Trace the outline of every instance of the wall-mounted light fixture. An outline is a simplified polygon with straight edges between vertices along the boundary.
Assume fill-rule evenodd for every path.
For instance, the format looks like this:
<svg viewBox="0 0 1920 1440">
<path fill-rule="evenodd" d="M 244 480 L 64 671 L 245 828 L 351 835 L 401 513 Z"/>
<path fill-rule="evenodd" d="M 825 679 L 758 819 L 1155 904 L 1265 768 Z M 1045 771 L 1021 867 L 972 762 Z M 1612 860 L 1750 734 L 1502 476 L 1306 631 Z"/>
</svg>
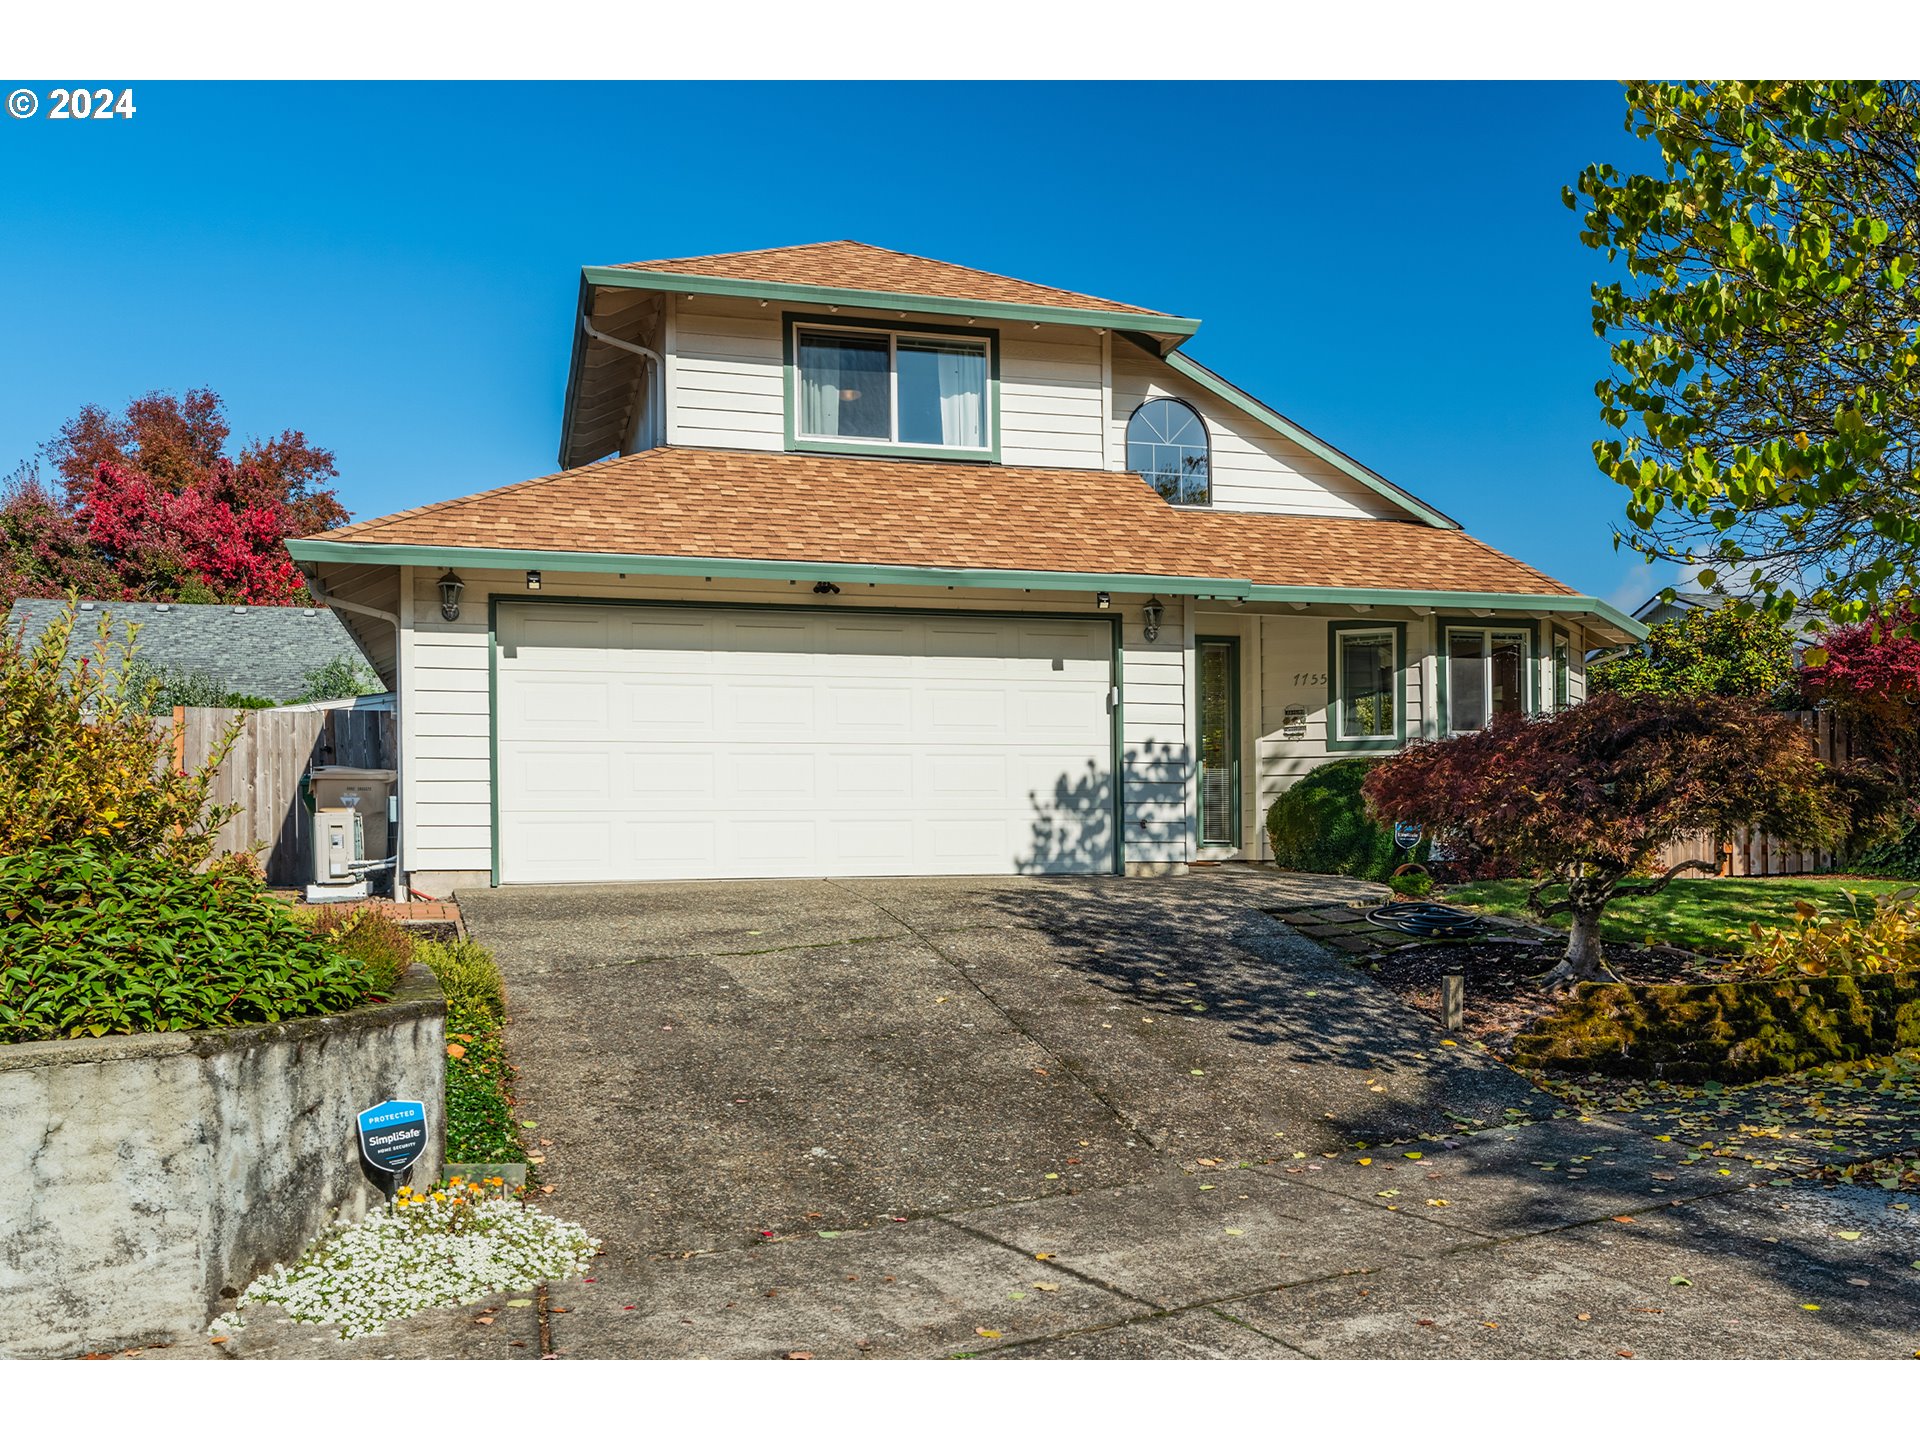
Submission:
<svg viewBox="0 0 1920 1440">
<path fill-rule="evenodd" d="M 437 581 L 441 600 L 441 612 L 443 619 L 449 622 L 458 621 L 460 614 L 460 601 L 465 584 L 456 573 L 450 570 Z"/>
<path fill-rule="evenodd" d="M 1111 603 L 1111 596 L 1109 592 L 1102 591 L 1096 594 L 1096 608 L 1102 610 L 1110 609 Z"/>
<path fill-rule="evenodd" d="M 817 595 L 836 595 L 840 593 L 840 588 L 834 583 L 822 580 L 813 585 L 813 592 Z"/>
<path fill-rule="evenodd" d="M 542 583 L 542 572 L 537 569 L 530 569 L 525 572 L 526 589 L 530 592 L 540 592 Z"/>
<path fill-rule="evenodd" d="M 1160 625 L 1164 615 L 1164 607 L 1157 597 L 1151 597 L 1142 608 L 1142 617 L 1144 624 L 1144 636 L 1147 642 L 1151 643 L 1157 640 L 1160 632 Z"/>
</svg>

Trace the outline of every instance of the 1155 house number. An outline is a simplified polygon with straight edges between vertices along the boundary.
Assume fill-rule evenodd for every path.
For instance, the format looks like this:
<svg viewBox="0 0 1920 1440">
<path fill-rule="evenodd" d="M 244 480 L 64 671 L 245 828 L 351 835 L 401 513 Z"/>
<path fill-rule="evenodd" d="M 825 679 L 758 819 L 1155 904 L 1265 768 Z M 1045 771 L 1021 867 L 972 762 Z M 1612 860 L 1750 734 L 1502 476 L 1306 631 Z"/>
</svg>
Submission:
<svg viewBox="0 0 1920 1440">
<path fill-rule="evenodd" d="M 95 90 L 55 88 L 49 92 L 50 108 L 47 119 L 96 119 L 133 118 L 136 113 L 131 88 L 122 89 L 116 101 L 113 90 L 104 87 Z"/>
<path fill-rule="evenodd" d="M 1327 682 L 1327 675 L 1323 672 L 1294 672 L 1292 682 L 1295 687 L 1306 686 L 1324 686 Z"/>
</svg>

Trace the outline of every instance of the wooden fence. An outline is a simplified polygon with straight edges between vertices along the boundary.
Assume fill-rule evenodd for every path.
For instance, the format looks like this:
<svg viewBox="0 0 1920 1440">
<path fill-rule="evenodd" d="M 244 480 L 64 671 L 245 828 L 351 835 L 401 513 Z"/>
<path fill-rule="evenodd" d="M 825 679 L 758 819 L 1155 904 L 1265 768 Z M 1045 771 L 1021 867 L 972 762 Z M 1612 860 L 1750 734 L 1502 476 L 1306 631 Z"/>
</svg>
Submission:
<svg viewBox="0 0 1920 1440">
<path fill-rule="evenodd" d="M 1704 833 L 1682 837 L 1655 858 L 1652 869 L 1657 874 L 1690 859 L 1713 863 L 1721 875 L 1737 877 L 1830 873 L 1838 860 L 1833 851 L 1784 844 L 1774 837 L 1748 827 L 1740 827 L 1718 847 L 1712 835 Z M 1828 711 L 1801 711 L 1794 715 L 1812 734 L 1819 759 L 1831 763 L 1843 763 L 1854 757 L 1855 745 L 1844 724 Z"/>
<path fill-rule="evenodd" d="M 217 833 L 217 850 L 240 851 L 263 845 L 260 857 L 270 885 L 304 885 L 310 873 L 311 833 L 300 791 L 300 779 L 315 765 L 395 768 L 394 712 L 346 703 L 332 708 L 300 707 L 260 710 L 175 707 L 176 760 L 190 770 L 204 764 L 228 726 L 238 719 L 239 730 L 213 785 L 212 803 L 242 807 Z"/>
</svg>

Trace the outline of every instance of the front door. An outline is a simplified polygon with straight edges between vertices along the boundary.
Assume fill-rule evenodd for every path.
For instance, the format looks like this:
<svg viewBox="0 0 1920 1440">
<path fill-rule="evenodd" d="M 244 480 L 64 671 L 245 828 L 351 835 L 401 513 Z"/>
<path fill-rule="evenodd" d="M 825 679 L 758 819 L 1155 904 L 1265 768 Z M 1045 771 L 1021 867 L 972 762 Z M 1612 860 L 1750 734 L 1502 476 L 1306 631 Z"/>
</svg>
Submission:
<svg viewBox="0 0 1920 1440">
<path fill-rule="evenodd" d="M 1242 843 L 1240 813 L 1240 719 L 1239 640 L 1230 637 L 1196 637 L 1199 738 L 1199 845 L 1237 847 Z"/>
</svg>

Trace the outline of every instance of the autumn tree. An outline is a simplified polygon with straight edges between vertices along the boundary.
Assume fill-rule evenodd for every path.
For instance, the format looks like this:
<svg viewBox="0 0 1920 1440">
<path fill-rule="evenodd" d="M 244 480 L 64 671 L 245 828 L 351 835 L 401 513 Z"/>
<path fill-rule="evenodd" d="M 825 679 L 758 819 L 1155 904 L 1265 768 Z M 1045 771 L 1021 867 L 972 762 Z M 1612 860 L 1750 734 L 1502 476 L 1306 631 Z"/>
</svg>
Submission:
<svg viewBox="0 0 1920 1440">
<path fill-rule="evenodd" d="M 1680 617 L 1653 625 L 1644 644 L 1591 664 L 1586 675 L 1589 692 L 1607 691 L 1633 695 L 1714 695 L 1769 700 L 1785 697 L 1793 691 L 1796 671 L 1793 638 L 1778 616 L 1732 604 L 1692 610 Z"/>
<path fill-rule="evenodd" d="M 1920 639 L 1914 639 L 1920 620 L 1911 609 L 1903 609 L 1827 633 L 1821 648 L 1810 651 L 1800 682 L 1808 697 L 1833 709 L 1847 723 L 1850 734 L 1866 755 L 1898 780 L 1909 802 L 1920 798 Z"/>
<path fill-rule="evenodd" d="M 42 482 L 34 466 L 23 466 L 0 492 L 0 606 L 21 595 L 55 596 L 69 591 L 103 598 L 291 604 L 306 598 L 305 584 L 283 549 L 285 538 L 331 528 L 347 518 L 330 484 L 336 473 L 334 457 L 293 429 L 234 448 L 219 397 L 208 389 L 177 396 L 155 393 L 133 400 L 118 417 L 92 405 L 64 425 L 43 452 L 58 481 Z"/>
<path fill-rule="evenodd" d="M 1640 879 L 1661 849 L 1683 835 L 1705 831 L 1718 835 L 1753 824 L 1789 843 L 1835 844 L 1852 824 L 1849 789 L 1817 759 L 1809 735 L 1794 719 L 1750 701 L 1705 695 L 1655 697 L 1602 694 L 1558 713 L 1534 718 L 1502 714 L 1485 731 L 1412 746 L 1378 766 L 1363 786 L 1372 811 L 1388 822 L 1412 821 L 1501 856 L 1537 878 L 1528 900 L 1538 915 L 1570 914 L 1567 954 L 1545 978 L 1550 985 L 1607 977 L 1599 925 L 1608 902 L 1623 896 L 1656 894 L 1689 868 L 1712 869 L 1707 862 L 1686 862 L 1656 877 Z M 1566 895 L 1548 902 L 1545 891 L 1564 885 Z"/>
<path fill-rule="evenodd" d="M 1839 624 L 1863 619 L 1903 593 L 1920 593 L 1920 180 L 1920 88 L 1910 82 L 1635 82 L 1626 85 L 1626 130 L 1658 152 L 1641 174 L 1592 165 L 1563 198 L 1584 216 L 1582 240 L 1621 268 L 1624 277 L 1593 288 L 1593 330 L 1611 342 L 1612 372 L 1597 385 L 1603 422 L 1619 435 L 1594 445 L 1598 467 L 1630 492 L 1622 539 L 1647 555 L 1705 567 L 1701 582 L 1760 597 L 1783 616 L 1800 594 Z"/>
</svg>

